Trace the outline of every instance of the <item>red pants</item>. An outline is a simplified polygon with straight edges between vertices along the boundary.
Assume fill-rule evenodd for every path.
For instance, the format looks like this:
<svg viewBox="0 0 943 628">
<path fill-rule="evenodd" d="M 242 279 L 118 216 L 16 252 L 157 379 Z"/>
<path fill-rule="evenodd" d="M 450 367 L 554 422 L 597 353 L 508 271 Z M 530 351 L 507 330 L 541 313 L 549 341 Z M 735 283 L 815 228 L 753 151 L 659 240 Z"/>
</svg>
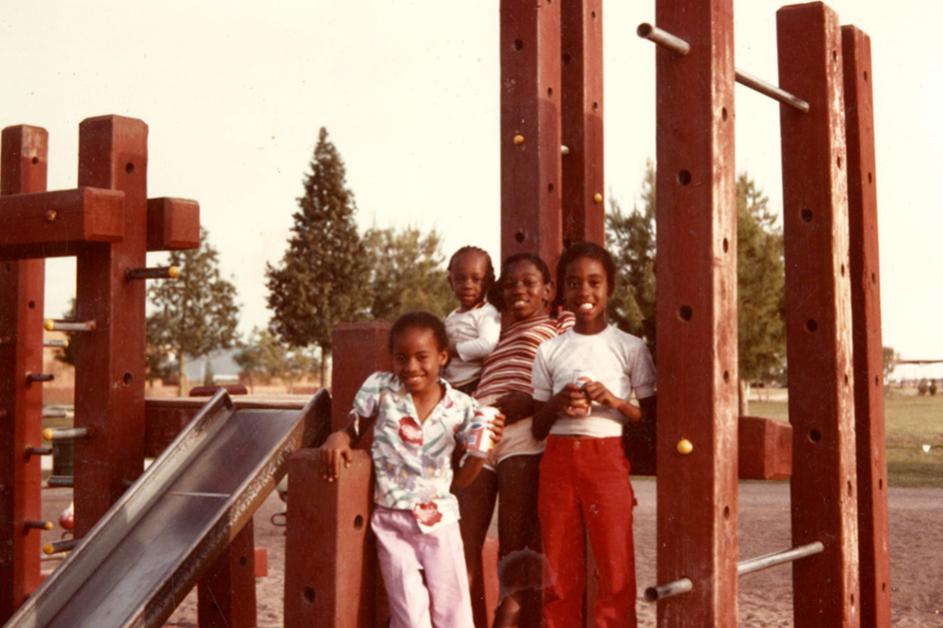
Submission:
<svg viewBox="0 0 943 628">
<path fill-rule="evenodd" d="M 620 438 L 567 437 L 550 435 L 540 466 L 538 509 L 544 550 L 549 571 L 544 599 L 544 618 L 548 628 L 567 628 L 582 625 L 582 599 L 585 586 L 584 527 L 587 531 L 599 573 L 599 588 L 594 610 L 596 627 L 633 627 L 637 625 L 635 609 L 636 586 L 632 525 L 633 493 L 629 478 L 630 465 L 626 459 Z"/>
</svg>

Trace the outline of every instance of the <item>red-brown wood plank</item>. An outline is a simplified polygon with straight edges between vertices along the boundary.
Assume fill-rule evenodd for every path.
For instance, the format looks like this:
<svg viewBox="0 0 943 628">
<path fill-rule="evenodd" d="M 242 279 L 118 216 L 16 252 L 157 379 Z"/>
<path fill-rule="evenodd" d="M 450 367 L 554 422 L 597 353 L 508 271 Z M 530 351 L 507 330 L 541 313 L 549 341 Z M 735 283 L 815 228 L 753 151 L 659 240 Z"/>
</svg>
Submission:
<svg viewBox="0 0 943 628">
<path fill-rule="evenodd" d="M 257 613 L 255 579 L 255 555 L 253 523 L 251 517 L 245 525 L 209 568 L 199 581 L 198 596 L 198 623 L 201 628 L 254 628 L 257 624 Z"/>
<path fill-rule="evenodd" d="M 798 626 L 859 626 L 859 604 L 853 377 L 848 239 L 847 167 L 843 94 L 842 45 L 837 15 L 822 3 L 786 6 L 777 12 L 780 87 L 810 103 L 808 114 L 780 105 L 786 277 L 788 386 L 790 391 L 789 415 L 794 431 L 794 458 L 802 463 L 795 465 L 791 485 L 793 545 L 822 541 L 824 552 L 793 563 L 794 623 Z"/>
<path fill-rule="evenodd" d="M 77 319 L 97 321 L 96 331 L 74 335 L 76 355 L 76 425 L 94 428 L 94 437 L 75 441 L 75 475 L 76 537 L 82 537 L 139 474 L 143 469 L 144 420 L 145 282 L 125 280 L 125 270 L 145 266 L 147 214 L 146 178 L 147 172 L 147 125 L 139 120 L 115 116 L 103 116 L 84 120 L 79 129 L 79 185 L 118 190 L 124 193 L 124 239 L 109 246 L 85 247 L 77 258 Z"/>
<path fill-rule="evenodd" d="M 562 0 L 561 5 L 561 105 L 562 142 L 568 152 L 562 158 L 562 212 L 564 245 L 580 241 L 604 242 L 603 71 L 602 0 Z"/>
<path fill-rule="evenodd" d="M 337 628 L 360 628 L 376 625 L 375 593 L 379 579 L 376 563 L 375 549 L 369 529 L 369 518 L 372 505 L 372 465 L 369 453 L 355 450 L 352 464 L 341 473 L 335 482 L 326 482 L 320 475 L 317 449 L 305 449 L 294 454 L 289 461 L 289 488 L 288 499 L 285 574 L 284 619 L 286 628 L 301 628 L 311 626 L 333 626 Z"/>
<path fill-rule="evenodd" d="M 349 415 L 355 394 L 369 375 L 377 371 L 392 371 L 392 362 L 388 347 L 388 340 L 391 323 L 384 321 L 372 321 L 361 323 L 343 323 L 337 326 L 332 335 L 332 343 L 334 359 L 331 387 L 332 399 L 332 430 L 336 431 L 345 427 L 349 421 Z"/>
<path fill-rule="evenodd" d="M 0 262 L 0 623 L 6 621 L 40 583 L 40 530 L 23 528 L 25 520 L 41 520 L 40 484 L 41 476 L 40 458 L 26 456 L 26 448 L 41 446 L 42 384 L 27 384 L 26 372 L 41 373 L 43 368 L 42 325 L 44 301 L 44 261 L 40 259 Z M 43 191 L 46 187 L 48 136 L 44 129 L 31 126 L 16 126 L 3 129 L 0 150 L 0 195 Z M 4 210 L 0 206 L 0 223 L 4 217 Z"/>
<path fill-rule="evenodd" d="M 657 0 L 656 25 L 687 41 L 692 49 L 683 57 L 661 48 L 656 51 L 657 85 L 657 236 L 658 330 L 657 535 L 658 541 L 657 578 L 660 583 L 687 576 L 693 583 L 693 591 L 658 602 L 658 626 L 730 627 L 737 623 L 737 441 L 736 210 L 735 206 L 733 0 L 715 0 L 693 3 L 686 0 Z M 679 440 L 688 439 L 694 446 L 689 454 L 678 453 Z"/>
<path fill-rule="evenodd" d="M 176 198 L 161 197 L 147 200 L 147 251 L 158 251 L 199 248 L 200 240 L 200 219 L 198 202 L 192 200 Z"/>
<path fill-rule="evenodd" d="M 862 626 L 890 626 L 890 584 L 885 444 L 885 427 L 878 232 L 870 38 L 855 26 L 842 26 L 848 174 L 848 187 L 850 230 L 850 270 L 852 301 L 858 508 L 858 531 L 861 597 L 860 608 Z"/>
<path fill-rule="evenodd" d="M 544 0 L 501 0 L 500 6 L 501 120 L 501 258 L 523 251 L 536 252 L 552 266 L 555 262 L 562 247 L 560 97 L 560 3 Z"/>
<path fill-rule="evenodd" d="M 77 189 L 39 193 L 19 193 L 0 199 L 0 256 L 9 259 L 17 258 L 22 259 L 30 255 L 45 257 L 74 255 L 82 243 L 89 242 L 117 242 L 123 238 L 124 230 L 123 192 L 85 187 Z"/>
</svg>

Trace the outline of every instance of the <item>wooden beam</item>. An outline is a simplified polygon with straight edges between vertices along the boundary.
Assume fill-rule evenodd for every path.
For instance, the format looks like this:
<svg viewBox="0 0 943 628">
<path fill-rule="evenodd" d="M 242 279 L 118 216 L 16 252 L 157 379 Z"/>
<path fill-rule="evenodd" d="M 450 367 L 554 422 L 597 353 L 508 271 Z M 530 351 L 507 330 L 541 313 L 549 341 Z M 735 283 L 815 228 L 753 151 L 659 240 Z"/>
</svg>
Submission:
<svg viewBox="0 0 943 628">
<path fill-rule="evenodd" d="M 193 200 L 176 198 L 161 197 L 147 200 L 147 251 L 160 251 L 198 248 L 200 243 L 200 220 L 199 203 Z"/>
</svg>

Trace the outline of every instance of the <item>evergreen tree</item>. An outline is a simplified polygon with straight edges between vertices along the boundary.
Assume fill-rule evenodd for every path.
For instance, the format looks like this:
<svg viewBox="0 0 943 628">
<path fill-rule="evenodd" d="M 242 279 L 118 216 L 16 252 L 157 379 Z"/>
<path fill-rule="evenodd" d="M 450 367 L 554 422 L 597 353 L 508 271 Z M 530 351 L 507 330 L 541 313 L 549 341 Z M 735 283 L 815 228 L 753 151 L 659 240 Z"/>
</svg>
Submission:
<svg viewBox="0 0 943 628">
<path fill-rule="evenodd" d="M 310 173 L 303 179 L 304 195 L 297 199 L 299 210 L 293 214 L 294 222 L 288 248 L 278 266 L 267 265 L 268 306 L 274 312 L 269 326 L 276 335 L 292 347 L 319 346 L 321 351 L 321 381 L 326 383 L 326 366 L 330 353 L 332 331 L 339 322 L 364 319 L 368 298 L 367 289 L 369 279 L 365 248 L 358 234 L 354 220 L 355 206 L 353 194 L 346 186 L 345 167 L 337 149 L 329 139 L 325 128 L 321 128 L 310 166 Z"/>
<path fill-rule="evenodd" d="M 241 372 L 249 381 L 251 388 L 257 380 L 267 383 L 276 377 L 288 381 L 290 386 L 292 382 L 317 368 L 317 359 L 305 350 L 290 351 L 270 330 L 253 328 L 248 340 L 234 356 L 234 360 L 241 368 Z"/>
<path fill-rule="evenodd" d="M 155 282 L 148 288 L 148 296 L 154 311 L 147 318 L 148 343 L 151 348 L 148 352 L 148 363 L 153 366 L 163 363 L 171 356 L 176 357 L 179 377 L 178 392 L 183 395 L 186 384 L 184 372 L 186 356 L 203 356 L 214 350 L 232 347 L 239 340 L 236 331 L 240 307 L 236 302 L 236 286 L 222 276 L 219 269 L 218 252 L 209 242 L 206 230 L 201 228 L 200 247 L 196 249 L 170 252 L 168 264 L 179 268 L 181 273 L 178 279 Z"/>
<path fill-rule="evenodd" d="M 405 311 L 425 309 L 443 318 L 455 305 L 449 285 L 440 247 L 441 240 L 439 234 L 434 230 L 424 236 L 415 228 L 406 228 L 401 231 L 389 229 L 370 229 L 364 237 L 369 262 L 371 295 L 370 314 L 375 319 L 393 320 Z"/>
</svg>

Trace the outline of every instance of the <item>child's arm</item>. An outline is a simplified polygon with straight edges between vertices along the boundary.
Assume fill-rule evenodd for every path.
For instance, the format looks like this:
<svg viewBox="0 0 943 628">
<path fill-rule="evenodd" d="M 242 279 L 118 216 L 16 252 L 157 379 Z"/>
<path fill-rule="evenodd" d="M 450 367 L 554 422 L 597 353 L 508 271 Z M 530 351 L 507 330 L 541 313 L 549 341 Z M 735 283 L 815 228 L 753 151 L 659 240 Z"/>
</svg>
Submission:
<svg viewBox="0 0 943 628">
<path fill-rule="evenodd" d="M 351 419 L 349 423 L 344 429 L 331 433 L 319 449 L 320 451 L 321 474 L 323 478 L 330 482 L 338 477 L 341 467 L 348 468 L 352 461 L 351 450 L 365 447 L 371 440 L 372 431 L 376 417 L 362 417 L 351 413 Z"/>
<path fill-rule="evenodd" d="M 534 412 L 531 430 L 533 436 L 539 440 L 546 438 L 555 422 L 561 415 L 573 417 L 583 416 L 575 409 L 586 406 L 586 396 L 583 388 L 576 384 L 569 383 L 561 391 L 545 402 L 534 400 Z"/>
<path fill-rule="evenodd" d="M 468 340 L 456 343 L 455 348 L 455 355 L 466 361 L 476 361 L 484 359 L 493 351 L 499 339 L 501 329 L 500 316 L 496 310 L 491 314 L 485 314 L 478 322 L 478 337 Z"/>
<path fill-rule="evenodd" d="M 619 398 L 609 391 L 603 383 L 596 381 L 587 383 L 584 385 L 583 389 L 590 399 L 600 404 L 618 411 L 631 422 L 637 422 L 642 420 L 642 414 L 640 408 L 623 399 Z"/>
<path fill-rule="evenodd" d="M 469 455 L 465 457 L 465 463 L 460 466 L 454 474 L 452 485 L 453 490 L 464 488 L 471 484 L 478 475 L 486 462 L 486 458 Z M 491 432 L 493 436 L 493 442 L 495 446 L 501 440 L 505 423 L 505 417 L 501 414 L 497 414 L 495 420 L 491 426 Z"/>
</svg>

